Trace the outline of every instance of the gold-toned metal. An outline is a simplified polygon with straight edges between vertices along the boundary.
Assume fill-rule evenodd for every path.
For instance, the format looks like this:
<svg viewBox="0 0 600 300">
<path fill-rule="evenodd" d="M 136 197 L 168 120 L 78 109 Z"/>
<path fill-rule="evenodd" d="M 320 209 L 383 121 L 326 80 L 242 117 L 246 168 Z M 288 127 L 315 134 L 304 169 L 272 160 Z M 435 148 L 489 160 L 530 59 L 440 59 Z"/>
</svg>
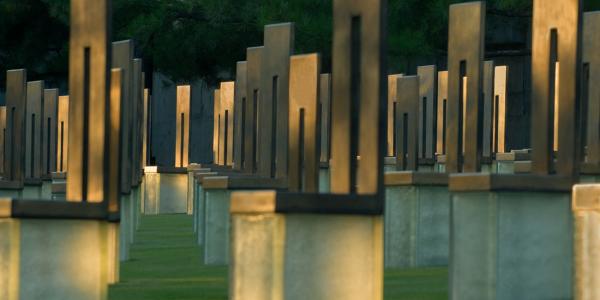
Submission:
<svg viewBox="0 0 600 300">
<path fill-rule="evenodd" d="M 247 100 L 245 110 L 244 147 L 244 152 L 243 169 L 245 173 L 255 173 L 257 168 L 257 136 L 259 100 L 261 79 L 262 59 L 264 47 L 247 48 Z"/>
<path fill-rule="evenodd" d="M 482 156 L 488 159 L 492 157 L 493 148 L 492 135 L 494 119 L 493 117 L 494 97 L 494 61 L 484 61 L 483 66 L 483 74 L 482 78 L 483 92 L 483 139 Z"/>
<path fill-rule="evenodd" d="M 289 107 L 289 159 L 288 172 L 289 190 L 293 192 L 318 192 L 319 174 L 319 130 L 318 125 L 320 81 L 320 54 L 308 54 L 306 55 L 295 55 L 290 58 Z"/>
<path fill-rule="evenodd" d="M 12 214 L 12 199 L 6 198 L 0 198 L 0 218 L 10 218 Z"/>
<path fill-rule="evenodd" d="M 132 176 L 125 174 L 132 174 L 132 161 L 133 133 L 132 116 L 134 96 L 133 85 L 133 55 L 134 47 L 132 39 L 112 43 L 112 68 L 117 68 L 121 69 L 123 81 L 123 86 L 122 90 L 123 98 L 121 110 L 122 118 L 121 122 L 122 138 L 121 144 L 122 150 L 121 170 L 122 174 L 121 179 L 121 185 L 122 193 L 129 194 L 132 186 Z"/>
<path fill-rule="evenodd" d="M 46 89 L 44 92 L 44 101 L 42 125 L 42 145 L 41 149 L 42 161 L 42 173 L 47 179 L 54 172 L 56 171 L 57 143 L 57 124 L 58 89 Z"/>
<path fill-rule="evenodd" d="M 387 95 L 388 99 L 387 108 L 387 157 L 396 157 L 396 133 L 395 131 L 396 127 L 396 123 L 395 112 L 397 108 L 397 79 L 403 76 L 402 74 L 393 74 L 387 76 L 388 88 Z"/>
<path fill-rule="evenodd" d="M 42 124 L 41 119 L 44 117 L 42 113 L 44 82 L 42 81 L 27 82 L 27 96 L 26 107 L 25 130 L 25 179 L 38 179 L 41 177 L 42 169 L 41 156 L 42 152 L 42 148 L 41 144 L 42 140 L 42 133 L 41 135 Z"/>
<path fill-rule="evenodd" d="M 508 66 L 496 66 L 495 69 L 494 81 L 493 116 L 493 123 L 492 139 L 493 151 L 496 153 L 504 153 L 507 151 L 506 146 L 506 101 L 507 93 L 508 71 Z"/>
<path fill-rule="evenodd" d="M 248 102 L 247 91 L 247 61 L 242 61 L 238 62 L 237 61 L 236 72 L 233 120 L 234 124 L 233 133 L 233 169 L 240 171 L 242 170 L 245 157 L 244 154 L 244 138 L 246 115 L 246 106 Z"/>
<path fill-rule="evenodd" d="M 283 23 L 264 26 L 264 45 L 262 65 L 261 90 L 259 100 L 260 105 L 258 123 L 259 123 L 258 138 L 259 142 L 258 147 L 258 174 L 262 176 L 281 179 L 286 177 L 288 172 L 288 141 L 289 81 L 290 56 L 293 52 L 294 44 L 294 23 Z"/>
<path fill-rule="evenodd" d="M 420 108 L 421 101 L 420 94 L 420 76 L 405 76 L 397 78 L 396 84 L 397 86 L 397 106 L 395 111 L 397 144 L 396 161 L 396 169 L 399 171 L 405 171 L 409 170 L 416 171 L 418 167 L 419 149 L 420 142 L 419 141 L 419 130 L 421 122 L 420 115 L 421 117 Z"/>
<path fill-rule="evenodd" d="M 58 172 L 66 172 L 68 163 L 68 147 L 69 125 L 69 95 L 59 96 L 58 102 L 57 129 L 57 154 L 56 161 L 57 165 L 56 168 Z"/>
<path fill-rule="evenodd" d="M 439 156 L 445 154 L 446 126 L 446 116 L 448 93 L 448 71 L 439 71 L 438 74 L 437 109 L 437 125 L 436 148 L 436 152 Z"/>
<path fill-rule="evenodd" d="M 446 149 L 447 160 L 445 170 L 449 173 L 462 172 L 478 172 L 481 168 L 480 164 L 482 141 L 482 131 L 479 113 L 480 106 L 482 62 L 484 53 L 486 3 L 478 1 L 451 5 L 450 10 L 448 53 L 448 87 Z M 464 92 L 462 87 L 464 77 L 469 78 L 466 87 L 466 102 L 464 106 L 465 115 L 462 114 L 461 96 Z M 461 133 L 464 127 L 464 137 Z M 468 142 L 463 144 L 463 139 Z"/>
<path fill-rule="evenodd" d="M 220 136 L 221 116 L 220 111 L 221 113 L 221 104 L 220 89 L 216 89 L 214 92 L 213 103 L 214 101 L 213 122 L 213 156 L 215 164 L 222 165 L 221 157 L 219 156 L 220 152 L 219 146 Z"/>
<path fill-rule="evenodd" d="M 66 198 L 70 201 L 103 202 L 105 194 L 105 139 L 106 111 L 110 78 L 109 69 L 110 63 L 108 49 L 110 41 L 110 1 L 102 0 L 93 1 L 71 0 L 70 19 L 69 80 L 70 97 L 69 106 L 69 153 L 68 157 L 69 173 L 67 180 Z"/>
<path fill-rule="evenodd" d="M 320 74 L 319 92 L 320 118 L 318 117 L 320 130 L 320 163 L 329 163 L 331 156 L 331 74 Z"/>
<path fill-rule="evenodd" d="M 331 192 L 335 194 L 383 194 L 383 159 L 385 152 L 385 126 L 387 117 L 385 111 L 387 92 L 386 82 L 387 76 L 386 20 L 387 12 L 386 1 L 375 0 L 371 1 L 356 1 L 334 0 L 334 34 L 333 38 L 332 133 Z M 361 158 L 360 163 L 356 160 L 359 154 Z"/>
<path fill-rule="evenodd" d="M 124 98 L 123 91 L 123 75 L 121 69 L 113 68 L 111 71 L 110 83 L 109 114 L 108 118 L 109 124 L 108 141 L 109 149 L 107 154 L 108 168 L 108 188 L 106 200 L 108 203 L 108 212 L 119 212 L 119 201 L 121 193 L 120 185 L 121 183 L 121 176 L 129 175 L 120 173 L 120 167 L 122 151 L 121 144 L 121 116 L 122 102 Z"/>
<path fill-rule="evenodd" d="M 539 0 L 533 0 L 532 45 L 532 112 L 532 132 L 531 136 L 532 154 L 532 172 L 541 175 L 551 174 L 554 170 L 558 175 L 577 177 L 579 161 L 580 126 L 579 101 L 579 90 L 578 85 L 581 73 L 581 61 L 582 9 L 581 0 L 554 1 L 551 6 L 547 1 Z M 558 113 L 558 149 L 555 166 L 553 169 L 553 117 L 554 113 Z M 558 98 L 558 107 L 552 109 L 555 94 Z M 556 69 L 556 62 L 560 62 L 560 68 Z M 552 82 L 554 78 L 559 79 Z"/>
<path fill-rule="evenodd" d="M 437 84 L 437 67 L 434 65 L 430 65 L 426 66 L 420 66 L 417 68 L 417 72 L 419 84 L 419 106 L 418 125 L 419 129 L 418 136 L 419 143 L 418 157 L 432 160 L 434 157 L 436 145 L 436 118 Z"/>
<path fill-rule="evenodd" d="M 233 158 L 233 116 L 234 104 L 235 82 L 232 81 L 228 82 L 222 82 L 220 86 L 220 116 L 221 120 L 219 130 L 219 157 L 222 166 L 232 166 Z"/>
<path fill-rule="evenodd" d="M 149 112 L 150 104 L 150 97 L 149 89 L 145 88 L 144 90 L 143 107 L 143 129 L 142 158 L 142 169 L 146 167 L 149 163 L 149 147 L 150 125 L 150 116 Z"/>
<path fill-rule="evenodd" d="M 26 91 L 26 70 L 21 69 L 17 70 L 11 70 L 7 71 L 6 96 L 6 106 L 7 114 L 6 121 L 5 165 L 4 180 L 24 183 L 25 151 L 24 147 L 25 143 L 23 134 L 25 129 Z"/>
<path fill-rule="evenodd" d="M 587 151 L 587 155 L 585 161 L 591 164 L 600 165 L 600 86 L 597 84 L 600 79 L 600 52 L 597 50 L 600 49 L 600 12 L 586 12 L 583 18 L 583 51 L 582 58 L 584 66 L 583 74 L 584 88 L 583 95 L 587 96 L 587 99 L 582 97 L 582 101 L 586 101 L 587 107 L 586 141 Z"/>
<path fill-rule="evenodd" d="M 6 106 L 0 106 L 0 140 L 1 144 L 0 149 L 0 174 L 3 178 L 4 176 L 5 166 L 5 162 L 6 140 Z"/>
<path fill-rule="evenodd" d="M 189 141 L 190 119 L 191 85 L 181 85 L 177 87 L 177 92 L 176 129 L 175 158 L 175 167 L 186 168 L 189 163 Z"/>
<path fill-rule="evenodd" d="M 132 91 L 133 97 L 131 103 L 132 112 L 131 115 L 132 137 L 131 141 L 132 145 L 131 150 L 131 182 L 133 186 L 137 186 L 140 181 L 141 173 L 141 125 L 143 98 L 143 84 L 142 59 L 137 58 L 133 60 L 133 78 Z"/>
</svg>

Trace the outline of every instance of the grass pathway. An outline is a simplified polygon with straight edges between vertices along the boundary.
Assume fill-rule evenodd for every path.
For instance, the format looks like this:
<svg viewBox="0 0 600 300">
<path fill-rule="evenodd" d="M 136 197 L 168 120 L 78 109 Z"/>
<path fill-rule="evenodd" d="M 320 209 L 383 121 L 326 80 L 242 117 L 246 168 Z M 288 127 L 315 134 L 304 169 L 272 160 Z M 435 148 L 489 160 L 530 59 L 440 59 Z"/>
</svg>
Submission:
<svg viewBox="0 0 600 300">
<path fill-rule="evenodd" d="M 164 216 L 144 216 L 134 244 L 131 249 L 131 260 L 121 264 L 121 283 L 109 287 L 109 300 L 167 300 L 171 299 L 175 300 L 214 300 L 227 299 L 227 283 L 228 267 L 208 267 L 201 264 L 201 250 L 195 243 L 192 232 L 192 218 L 185 215 L 166 215 Z M 447 299 L 447 268 L 431 269 L 387 270 L 385 274 L 385 299 L 430 300 Z"/>
</svg>

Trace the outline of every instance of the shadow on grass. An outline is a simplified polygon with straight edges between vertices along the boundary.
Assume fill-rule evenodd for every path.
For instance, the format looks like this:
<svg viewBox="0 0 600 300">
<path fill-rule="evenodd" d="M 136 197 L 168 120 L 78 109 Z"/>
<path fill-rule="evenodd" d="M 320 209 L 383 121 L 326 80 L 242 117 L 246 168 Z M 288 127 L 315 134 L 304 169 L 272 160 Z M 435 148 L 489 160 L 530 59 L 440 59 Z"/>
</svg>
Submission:
<svg viewBox="0 0 600 300">
<path fill-rule="evenodd" d="M 192 217 L 185 215 L 166 215 L 164 216 L 143 216 L 140 230 L 136 233 L 135 242 L 131 249 L 130 261 L 121 264 L 121 279 L 120 284 L 109 286 L 109 300 L 130 300 L 134 299 L 155 300 L 192 300 L 216 300 L 227 299 L 228 289 L 228 267 L 212 267 L 201 265 L 201 249 L 196 245 L 192 230 Z M 428 269 L 385 270 L 385 299 L 414 300 L 424 300 L 447 299 L 447 269 L 443 268 Z"/>
</svg>

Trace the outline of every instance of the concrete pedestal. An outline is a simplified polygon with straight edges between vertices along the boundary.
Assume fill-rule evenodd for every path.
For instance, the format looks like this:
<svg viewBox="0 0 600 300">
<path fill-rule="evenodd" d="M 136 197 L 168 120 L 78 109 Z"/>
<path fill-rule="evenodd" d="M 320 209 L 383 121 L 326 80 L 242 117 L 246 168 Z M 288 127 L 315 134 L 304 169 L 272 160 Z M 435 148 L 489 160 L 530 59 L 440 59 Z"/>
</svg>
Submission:
<svg viewBox="0 0 600 300">
<path fill-rule="evenodd" d="M 188 212 L 187 185 L 187 172 L 185 168 L 175 169 L 166 169 L 154 167 L 145 167 L 145 177 L 144 214 L 148 215 L 169 214 L 185 214 Z"/>
<path fill-rule="evenodd" d="M 385 236 L 385 268 L 402 268 L 444 266 L 448 266 L 450 205 L 450 199 L 447 187 L 422 186 L 386 187 Z"/>
<path fill-rule="evenodd" d="M 108 238 L 107 241 L 108 245 L 107 249 L 108 253 L 107 264 L 107 284 L 117 284 L 120 280 L 120 224 L 111 222 L 107 224 L 107 234 Z"/>
<path fill-rule="evenodd" d="M 207 189 L 205 192 L 205 204 L 204 229 L 203 239 L 201 243 L 204 249 L 203 253 L 204 255 L 203 260 L 205 265 L 227 265 L 229 262 L 229 230 L 230 226 L 229 222 L 230 192 L 226 189 Z"/>
<path fill-rule="evenodd" d="M 288 212 L 278 213 L 275 203 L 275 192 L 260 192 L 258 193 L 234 193 L 231 208 L 231 240 L 230 299 L 313 299 L 317 300 L 334 299 L 383 299 L 383 218 L 376 214 L 357 215 L 300 213 Z"/>
<path fill-rule="evenodd" d="M 328 193 L 330 190 L 330 173 L 329 168 L 320 168 L 319 173 L 319 192 L 322 193 Z"/>
<path fill-rule="evenodd" d="M 232 191 L 266 190 L 269 189 L 283 189 L 287 188 L 285 181 L 268 178 L 263 178 L 243 176 L 238 177 L 215 176 L 203 178 L 204 202 L 204 225 L 198 225 L 204 227 L 204 234 L 202 242 L 204 256 L 203 259 L 205 264 L 210 265 L 227 265 L 229 261 L 230 221 L 229 217 L 230 203 L 230 196 Z"/>
<path fill-rule="evenodd" d="M 88 220 L 30 219 L 4 218 L 0 217 L 0 275 L 0 299 L 98 300 L 107 298 L 108 262 L 108 226 L 106 221 Z"/>
<path fill-rule="evenodd" d="M 194 176 L 194 208 L 193 215 L 194 223 L 193 221 L 194 230 L 196 237 L 196 241 L 198 245 L 203 245 L 204 241 L 205 227 L 205 217 L 206 213 L 205 206 L 205 192 L 202 185 L 204 178 L 217 175 L 217 173 L 211 172 L 205 173 L 196 173 Z"/>
<path fill-rule="evenodd" d="M 125 261 L 129 260 L 129 256 L 130 246 L 132 243 L 132 234 L 133 234 L 131 229 L 133 225 L 132 218 L 132 207 L 131 194 L 122 194 L 120 200 L 120 217 L 119 234 L 120 238 L 119 247 L 119 253 L 120 261 Z"/>
<path fill-rule="evenodd" d="M 600 299 L 600 202 L 598 201 L 600 194 L 600 185 L 597 184 L 593 185 L 576 185 L 573 190 L 573 212 L 575 224 L 574 250 L 575 254 L 574 258 L 575 266 L 575 299 L 584 300 Z"/>
<path fill-rule="evenodd" d="M 66 199 L 66 177 L 67 173 L 65 172 L 56 172 L 51 175 L 52 179 L 51 186 L 51 199 L 57 201 L 65 201 Z"/>
<path fill-rule="evenodd" d="M 450 196 L 447 185 L 447 178 L 446 174 L 432 173 L 394 172 L 386 173 L 385 238 L 385 268 L 405 268 L 443 266 L 448 266 L 450 212 Z"/>
<path fill-rule="evenodd" d="M 571 214 L 571 197 L 568 191 L 560 192 L 555 188 L 560 185 L 550 180 L 542 179 L 536 185 L 525 176 L 513 178 L 509 181 L 499 177 L 481 178 L 470 176 L 461 179 L 462 183 L 454 183 L 454 174 L 450 182 L 452 192 L 452 207 L 450 264 L 450 299 L 572 299 L 573 241 L 573 220 Z M 547 185 L 555 191 L 543 191 L 542 185 Z M 518 191 L 526 188 L 536 189 L 540 192 Z"/>
</svg>

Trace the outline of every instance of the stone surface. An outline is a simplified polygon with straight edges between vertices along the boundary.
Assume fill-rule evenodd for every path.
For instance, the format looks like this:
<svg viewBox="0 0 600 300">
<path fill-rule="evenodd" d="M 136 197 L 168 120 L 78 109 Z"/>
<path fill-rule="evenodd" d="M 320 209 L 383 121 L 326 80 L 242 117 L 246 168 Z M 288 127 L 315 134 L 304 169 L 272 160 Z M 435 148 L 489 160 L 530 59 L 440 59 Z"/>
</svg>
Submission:
<svg viewBox="0 0 600 300">
<path fill-rule="evenodd" d="M 301 214 L 288 214 L 285 219 L 286 226 L 284 256 L 284 299 L 312 299 L 316 300 L 337 299 L 381 299 L 383 292 L 383 217 L 371 216 L 307 215 Z"/>
<path fill-rule="evenodd" d="M 144 214 L 148 215 L 165 214 L 187 213 L 188 209 L 187 194 L 187 173 L 179 174 L 157 173 L 151 173 L 147 172 L 145 176 Z"/>
<path fill-rule="evenodd" d="M 0 219 L 0 231 L 4 237 L 0 242 L 0 298 L 5 299 L 43 299 L 89 300 L 106 299 L 108 273 L 107 223 L 102 221 L 57 220 L 33 219 Z"/>
<path fill-rule="evenodd" d="M 573 282 L 572 276 L 573 260 L 573 229 L 569 194 L 558 193 L 510 192 L 468 192 L 452 194 L 451 248 L 450 253 L 450 288 L 452 292 L 450 299 L 520 299 L 526 294 L 528 299 L 571 299 Z"/>
<path fill-rule="evenodd" d="M 446 186 L 412 186 L 386 186 L 385 235 L 385 267 L 390 268 L 407 268 L 441 266 L 448 266 L 449 246 L 450 204 L 450 196 Z"/>
<path fill-rule="evenodd" d="M 215 190 L 205 190 L 205 194 L 204 239 L 202 244 L 204 249 L 204 255 L 203 259 L 205 264 L 210 265 L 227 265 L 229 262 L 229 248 L 230 226 L 230 217 L 229 213 L 230 201 L 230 191 L 221 189 Z"/>
<path fill-rule="evenodd" d="M 575 226 L 574 245 L 574 259 L 575 265 L 574 290 L 575 299 L 588 300 L 600 298 L 600 277 L 598 273 L 600 270 L 600 260 L 597 254 L 600 249 L 600 237 L 599 233 L 600 223 L 600 206 L 598 202 L 598 196 L 600 193 L 600 185 L 594 184 L 589 184 L 585 185 L 575 185 L 573 191 L 573 213 Z"/>
</svg>

